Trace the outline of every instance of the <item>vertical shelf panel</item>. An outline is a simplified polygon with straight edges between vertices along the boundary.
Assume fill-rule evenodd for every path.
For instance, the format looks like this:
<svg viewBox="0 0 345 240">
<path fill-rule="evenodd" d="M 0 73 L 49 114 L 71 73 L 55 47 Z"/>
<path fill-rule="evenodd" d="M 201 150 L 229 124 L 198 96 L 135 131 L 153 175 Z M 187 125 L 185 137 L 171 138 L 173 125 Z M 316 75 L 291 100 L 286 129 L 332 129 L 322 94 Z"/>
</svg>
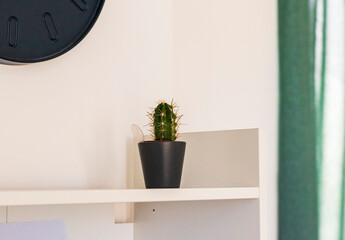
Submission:
<svg viewBox="0 0 345 240">
<path fill-rule="evenodd" d="M 115 224 L 133 223 L 134 221 L 134 207 L 133 203 L 115 203 Z"/>
<path fill-rule="evenodd" d="M 6 207 L 0 207 L 0 224 L 3 223 L 7 222 L 6 221 Z"/>
<path fill-rule="evenodd" d="M 182 179 L 182 187 L 259 187 L 259 168 L 258 145 L 258 129 L 247 129 L 245 130 L 216 131 L 214 132 L 190 133 L 182 134 L 181 139 L 187 142 L 186 160 L 184 167 L 184 175 Z"/>
<path fill-rule="evenodd" d="M 216 201 L 194 202 L 151 203 L 137 203 L 135 206 L 134 240 L 190 240 L 192 239 L 205 240 L 215 239 L 220 240 L 227 240 L 231 239 L 242 240 L 260 240 L 260 233 L 259 200 L 234 200 L 230 201 Z"/>
<path fill-rule="evenodd" d="M 187 141 L 187 146 L 181 186 L 183 188 L 204 188 L 227 187 L 259 187 L 259 129 L 244 129 L 242 130 L 233 130 L 206 132 L 185 133 L 181 134 L 180 140 Z M 134 157 L 132 166 L 134 170 L 130 174 L 134 179 L 132 188 L 144 188 L 144 183 L 139 154 L 138 153 L 138 147 L 134 145 Z"/>
</svg>

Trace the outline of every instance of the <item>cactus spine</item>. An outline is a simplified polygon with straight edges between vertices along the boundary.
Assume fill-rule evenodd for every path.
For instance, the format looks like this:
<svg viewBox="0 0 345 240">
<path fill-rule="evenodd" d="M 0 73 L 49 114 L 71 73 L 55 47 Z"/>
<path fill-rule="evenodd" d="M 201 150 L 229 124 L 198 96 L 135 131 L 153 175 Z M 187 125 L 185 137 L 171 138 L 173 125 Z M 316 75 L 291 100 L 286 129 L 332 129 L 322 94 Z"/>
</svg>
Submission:
<svg viewBox="0 0 345 240">
<path fill-rule="evenodd" d="M 175 141 L 178 136 L 178 130 L 180 123 L 180 118 L 182 117 L 177 114 L 177 105 L 172 101 L 170 105 L 164 101 L 160 101 L 157 106 L 152 112 L 148 114 L 151 120 L 151 128 L 152 126 L 151 132 L 153 136 L 156 141 Z"/>
</svg>

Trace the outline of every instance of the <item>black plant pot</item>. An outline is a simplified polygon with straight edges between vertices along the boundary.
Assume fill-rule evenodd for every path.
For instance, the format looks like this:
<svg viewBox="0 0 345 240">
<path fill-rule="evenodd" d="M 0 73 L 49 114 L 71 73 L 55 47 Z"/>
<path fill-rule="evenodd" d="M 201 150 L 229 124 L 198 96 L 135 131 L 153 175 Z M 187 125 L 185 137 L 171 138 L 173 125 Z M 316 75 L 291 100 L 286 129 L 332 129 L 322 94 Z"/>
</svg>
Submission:
<svg viewBox="0 0 345 240">
<path fill-rule="evenodd" d="M 186 142 L 176 141 L 148 141 L 139 143 L 139 149 L 143 171 L 145 182 L 146 188 L 179 188 L 181 180 L 184 159 L 186 144 Z"/>
</svg>

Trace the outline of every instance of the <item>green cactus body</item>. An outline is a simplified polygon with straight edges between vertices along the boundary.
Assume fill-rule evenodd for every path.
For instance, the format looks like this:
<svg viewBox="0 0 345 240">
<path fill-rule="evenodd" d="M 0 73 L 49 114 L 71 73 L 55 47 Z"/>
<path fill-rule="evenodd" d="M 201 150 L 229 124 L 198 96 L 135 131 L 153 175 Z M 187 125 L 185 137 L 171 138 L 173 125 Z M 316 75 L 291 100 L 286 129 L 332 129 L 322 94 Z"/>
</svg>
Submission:
<svg viewBox="0 0 345 240">
<path fill-rule="evenodd" d="M 152 113 L 153 135 L 154 133 L 155 140 L 160 141 L 175 141 L 177 137 L 178 125 L 179 118 L 174 110 L 174 104 L 172 103 L 171 105 L 165 102 L 160 102 L 157 107 L 156 107 Z"/>
</svg>

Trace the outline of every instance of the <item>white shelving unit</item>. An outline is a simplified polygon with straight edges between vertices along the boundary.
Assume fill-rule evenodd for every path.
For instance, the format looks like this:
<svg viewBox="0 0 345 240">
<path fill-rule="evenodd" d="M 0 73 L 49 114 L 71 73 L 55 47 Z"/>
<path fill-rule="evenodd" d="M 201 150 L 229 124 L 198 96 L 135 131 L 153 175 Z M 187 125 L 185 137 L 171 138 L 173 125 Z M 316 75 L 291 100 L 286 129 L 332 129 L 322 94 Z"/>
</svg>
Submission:
<svg viewBox="0 0 345 240">
<path fill-rule="evenodd" d="M 182 240 L 193 239 L 204 240 L 209 239 L 264 240 L 266 235 L 264 204 L 265 198 L 264 189 L 260 184 L 260 178 L 264 173 L 264 165 L 262 161 L 261 141 L 262 137 L 258 129 L 245 129 L 239 130 L 188 133 L 182 134 L 182 140 L 188 141 L 181 185 L 181 189 L 144 189 L 144 184 L 139 155 L 136 144 L 132 146 L 133 157 L 128 161 L 128 189 L 84 190 L 68 190 L 0 191 L 0 207 L 11 207 L 16 215 L 24 214 L 24 207 L 60 205 L 108 204 L 114 203 L 116 207 L 115 216 L 116 222 L 134 222 L 134 240 L 154 240 L 158 239 L 173 240 L 177 239 Z"/>
<path fill-rule="evenodd" d="M 180 137 L 187 142 L 187 146 L 181 186 L 183 188 L 200 188 L 211 189 L 224 188 L 218 191 L 225 193 L 227 189 L 253 190 L 254 198 L 228 198 L 224 200 L 210 201 L 135 203 L 134 210 L 134 240 L 161 240 L 163 235 L 165 240 L 187 240 L 191 239 L 206 240 L 212 239 L 225 240 L 231 239 L 242 240 L 263 240 L 267 239 L 265 220 L 265 188 L 259 178 L 265 174 L 265 168 L 263 160 L 263 137 L 259 129 L 242 129 L 238 130 L 185 133 Z M 143 188 L 144 184 L 138 151 L 134 151 L 134 162 L 129 167 L 129 180 L 133 181 L 130 187 L 137 188 Z"/>
</svg>

